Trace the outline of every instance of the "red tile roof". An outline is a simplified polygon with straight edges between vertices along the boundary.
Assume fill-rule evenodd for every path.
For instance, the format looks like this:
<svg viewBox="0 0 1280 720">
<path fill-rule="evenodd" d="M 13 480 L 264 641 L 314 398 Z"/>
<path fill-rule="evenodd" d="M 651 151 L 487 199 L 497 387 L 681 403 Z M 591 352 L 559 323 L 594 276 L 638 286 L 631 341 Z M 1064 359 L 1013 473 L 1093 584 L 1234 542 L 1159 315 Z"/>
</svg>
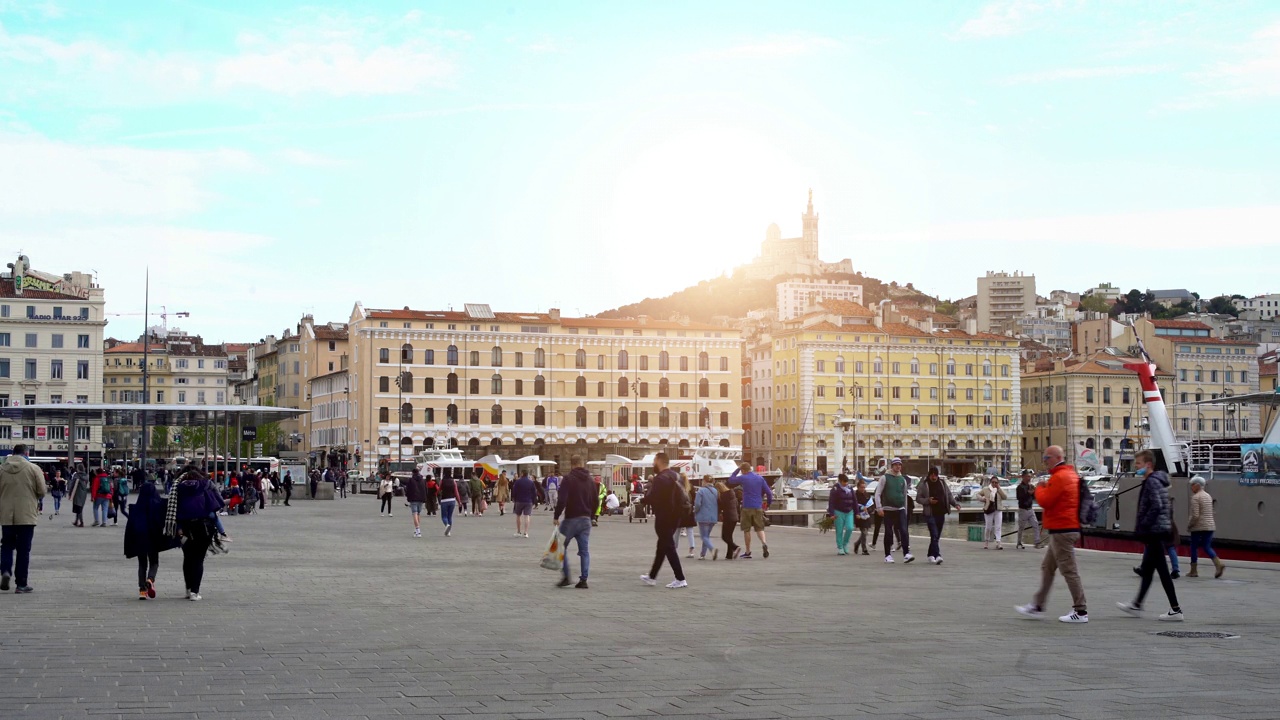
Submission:
<svg viewBox="0 0 1280 720">
<path fill-rule="evenodd" d="M 244 343 L 227 343 L 224 345 L 228 353 L 229 352 L 246 352 L 250 349 L 250 344 Z"/>
<path fill-rule="evenodd" d="M 932 321 L 936 325 L 958 325 L 959 320 L 953 317 L 915 307 L 907 307 L 898 309 L 898 313 L 918 322 Z"/>
<path fill-rule="evenodd" d="M 708 331 L 736 331 L 736 329 L 713 325 L 694 323 L 685 324 L 669 321 L 641 320 L 633 318 L 618 319 L 596 318 L 562 318 L 559 323 L 565 327 L 586 327 L 607 328 L 685 330 Z"/>
<path fill-rule="evenodd" d="M 913 337 L 932 337 L 931 333 L 925 331 L 910 325 L 903 323 L 884 323 L 877 331 L 887 335 Z"/>
<path fill-rule="evenodd" d="M 1163 329 L 1180 329 L 1203 330 L 1211 330 L 1211 327 L 1203 323 L 1196 321 L 1172 320 L 1165 320 L 1153 319 L 1151 322 L 1153 327 Z"/>
<path fill-rule="evenodd" d="M 32 288 L 25 288 L 22 295 L 18 295 L 15 290 L 12 278 L 0 280 L 0 298 L 13 299 L 44 299 L 74 301 L 87 302 L 87 299 L 71 295 Z"/>
<path fill-rule="evenodd" d="M 134 342 L 132 343 L 122 343 L 107 349 L 103 352 L 110 354 L 111 353 L 142 353 L 144 350 L 142 342 Z M 164 351 L 163 345 L 152 343 L 149 348 L 153 351 Z"/>
<path fill-rule="evenodd" d="M 839 314 L 844 316 L 861 317 L 875 317 L 877 313 L 856 302 L 834 299 L 824 299 L 818 303 L 821 307 L 830 312 Z"/>
</svg>

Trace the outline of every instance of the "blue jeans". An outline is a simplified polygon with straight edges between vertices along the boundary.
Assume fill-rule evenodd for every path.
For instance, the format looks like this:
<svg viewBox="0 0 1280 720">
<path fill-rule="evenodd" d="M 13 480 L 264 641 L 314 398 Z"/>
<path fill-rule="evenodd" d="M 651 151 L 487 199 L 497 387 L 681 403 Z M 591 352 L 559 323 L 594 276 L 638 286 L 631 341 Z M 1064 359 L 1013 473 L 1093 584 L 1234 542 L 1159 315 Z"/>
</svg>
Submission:
<svg viewBox="0 0 1280 720">
<path fill-rule="evenodd" d="M 589 537 L 591 529 L 591 517 L 577 517 L 571 519 L 567 518 L 562 521 L 559 529 L 563 537 L 565 553 L 563 567 L 564 576 L 569 578 L 569 556 L 567 550 L 569 541 L 576 539 L 578 553 L 581 569 L 580 579 L 584 581 L 588 578 L 589 568 Z"/>
<path fill-rule="evenodd" d="M 210 514 L 218 533 L 221 535 L 226 535 L 226 533 L 219 516 L 218 516 L 216 512 Z"/>
<path fill-rule="evenodd" d="M 440 502 L 440 515 L 442 522 L 446 527 L 452 525 L 453 516 L 457 503 L 456 499 L 445 499 Z"/>
<path fill-rule="evenodd" d="M 53 498 L 54 513 L 56 514 L 60 512 L 60 508 L 62 500 L 62 495 L 54 495 Z"/>
<path fill-rule="evenodd" d="M 1176 545 L 1170 545 L 1165 548 L 1170 561 L 1171 572 L 1179 572 L 1179 567 L 1177 547 Z"/>
<path fill-rule="evenodd" d="M 0 530 L 0 574 L 13 575 L 17 587 L 27 586 L 30 554 L 34 533 L 35 525 L 5 525 Z M 14 558 L 15 550 L 17 555 L 15 568 Z"/>
<path fill-rule="evenodd" d="M 1190 558 L 1193 565 L 1197 564 L 1198 556 L 1198 550 L 1203 548 L 1205 556 L 1211 559 L 1217 559 L 1218 555 L 1212 548 L 1212 542 L 1215 531 L 1192 531 L 1190 543 Z"/>
<path fill-rule="evenodd" d="M 939 540 L 944 528 L 946 517 L 945 515 L 935 516 L 930 514 L 925 516 L 930 536 L 930 541 L 927 554 L 927 557 L 941 557 Z"/>
<path fill-rule="evenodd" d="M 100 498 L 93 501 L 93 515 L 95 523 L 105 524 L 108 517 L 108 498 Z"/>
<path fill-rule="evenodd" d="M 714 549 L 711 538 L 712 531 L 716 523 L 712 522 L 699 522 L 698 526 L 701 542 L 701 550 L 700 555 L 704 557 L 710 551 Z"/>
</svg>

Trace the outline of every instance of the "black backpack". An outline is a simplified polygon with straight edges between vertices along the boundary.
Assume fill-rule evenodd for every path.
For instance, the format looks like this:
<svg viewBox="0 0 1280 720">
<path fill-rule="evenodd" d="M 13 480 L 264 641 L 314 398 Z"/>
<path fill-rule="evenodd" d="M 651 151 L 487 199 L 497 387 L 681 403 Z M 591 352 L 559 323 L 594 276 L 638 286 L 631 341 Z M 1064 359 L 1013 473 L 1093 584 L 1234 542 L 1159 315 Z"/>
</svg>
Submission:
<svg viewBox="0 0 1280 720">
<path fill-rule="evenodd" d="M 1099 507 L 1094 498 L 1085 480 L 1082 477 L 1079 481 L 1079 494 L 1078 517 L 1081 527 L 1094 526 L 1097 522 L 1099 514 Z"/>
</svg>

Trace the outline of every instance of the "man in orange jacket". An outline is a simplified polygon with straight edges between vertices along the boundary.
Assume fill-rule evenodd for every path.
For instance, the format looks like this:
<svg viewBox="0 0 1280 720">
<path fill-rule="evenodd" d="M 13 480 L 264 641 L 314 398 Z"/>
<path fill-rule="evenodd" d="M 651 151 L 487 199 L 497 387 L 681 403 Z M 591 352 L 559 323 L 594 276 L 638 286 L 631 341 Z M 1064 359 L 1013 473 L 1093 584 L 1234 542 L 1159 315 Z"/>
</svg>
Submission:
<svg viewBox="0 0 1280 720">
<path fill-rule="evenodd" d="M 1056 574 L 1059 570 L 1067 584 L 1072 597 L 1073 611 L 1059 618 L 1063 623 L 1087 623 L 1088 619 L 1085 595 L 1077 567 L 1074 550 L 1081 537 L 1079 517 L 1079 477 L 1074 468 L 1065 463 L 1063 449 L 1057 445 L 1045 449 L 1043 461 L 1050 474 L 1048 480 L 1039 482 L 1035 491 L 1036 500 L 1043 509 L 1043 527 L 1049 536 L 1049 546 L 1041 565 L 1041 584 L 1031 604 L 1017 607 L 1017 612 L 1030 619 L 1044 619 L 1043 609 Z"/>
</svg>

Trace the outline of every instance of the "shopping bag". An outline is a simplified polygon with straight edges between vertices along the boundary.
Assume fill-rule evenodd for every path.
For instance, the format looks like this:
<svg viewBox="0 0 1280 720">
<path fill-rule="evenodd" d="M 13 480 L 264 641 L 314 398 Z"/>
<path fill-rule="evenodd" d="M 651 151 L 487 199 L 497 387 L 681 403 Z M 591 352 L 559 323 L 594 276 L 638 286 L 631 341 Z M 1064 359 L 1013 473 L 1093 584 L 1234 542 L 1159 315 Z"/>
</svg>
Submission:
<svg viewBox="0 0 1280 720">
<path fill-rule="evenodd" d="M 563 571 L 564 553 L 564 538 L 556 528 L 553 532 L 548 545 L 544 553 L 540 563 L 541 567 L 549 570 L 558 571 Z"/>
</svg>

